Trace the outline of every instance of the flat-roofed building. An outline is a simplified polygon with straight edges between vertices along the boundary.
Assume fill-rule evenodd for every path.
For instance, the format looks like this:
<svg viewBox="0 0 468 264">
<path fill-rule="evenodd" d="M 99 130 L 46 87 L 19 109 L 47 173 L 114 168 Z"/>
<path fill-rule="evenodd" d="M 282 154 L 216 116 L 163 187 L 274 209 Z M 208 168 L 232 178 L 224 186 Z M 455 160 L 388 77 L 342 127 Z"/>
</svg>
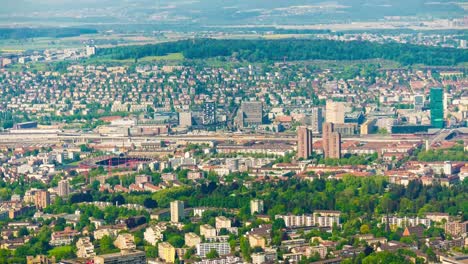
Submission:
<svg viewBox="0 0 468 264">
<path fill-rule="evenodd" d="M 183 219 L 184 219 L 184 202 L 182 201 L 174 201 L 170 203 L 171 222 L 177 223 Z"/>
<path fill-rule="evenodd" d="M 187 245 L 189 247 L 195 247 L 196 245 L 201 243 L 201 237 L 196 234 L 192 232 L 190 232 L 185 234 L 185 245 Z"/>
<path fill-rule="evenodd" d="M 200 234 L 206 238 L 209 238 L 216 237 L 217 233 L 215 228 L 210 225 L 206 224 L 200 226 Z"/>
<path fill-rule="evenodd" d="M 217 229 L 226 228 L 231 228 L 231 220 L 224 216 L 219 216 L 215 218 L 216 227 Z"/>
<path fill-rule="evenodd" d="M 167 242 L 163 242 L 159 244 L 158 245 L 158 249 L 159 257 L 166 262 L 170 263 L 174 263 L 175 261 L 175 256 L 176 254 L 175 249 L 172 245 Z"/>
<path fill-rule="evenodd" d="M 134 250 L 132 251 L 121 251 L 121 252 L 102 255 L 95 256 L 94 259 L 94 264 L 146 264 L 146 253 L 143 251 Z"/>
<path fill-rule="evenodd" d="M 264 200 L 254 199 L 250 201 L 250 205 L 251 213 L 252 215 L 256 213 L 263 213 L 264 206 L 263 201 Z"/>
<path fill-rule="evenodd" d="M 216 250 L 219 255 L 221 256 L 225 255 L 230 254 L 230 247 L 229 243 L 225 242 L 222 242 L 218 243 L 201 243 L 197 245 L 197 255 L 201 257 L 206 257 L 207 254 L 212 250 Z"/>
</svg>

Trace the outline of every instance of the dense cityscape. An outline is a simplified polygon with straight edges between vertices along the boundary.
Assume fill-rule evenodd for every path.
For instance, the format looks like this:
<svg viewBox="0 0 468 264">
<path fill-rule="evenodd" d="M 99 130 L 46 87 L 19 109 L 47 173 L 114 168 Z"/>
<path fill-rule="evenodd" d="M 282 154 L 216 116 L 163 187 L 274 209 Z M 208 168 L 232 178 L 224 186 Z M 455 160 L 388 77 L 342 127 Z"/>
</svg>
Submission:
<svg viewBox="0 0 468 264">
<path fill-rule="evenodd" d="M 384 16 L 389 26 L 380 29 L 382 21 L 369 18 L 347 23 L 340 11 L 356 7 L 321 3 L 317 6 L 261 7 L 257 18 L 261 21 L 289 21 L 296 26 L 241 25 L 246 18 L 238 18 L 231 28 L 223 24 L 233 20 L 228 10 L 247 6 L 225 7 L 223 22 L 216 17 L 213 27 L 200 23 L 213 17 L 192 19 L 193 24 L 182 30 L 181 24 L 157 25 L 169 29 L 155 31 L 150 24 L 134 31 L 148 11 L 139 8 L 141 0 L 122 15 L 119 5 L 62 11 L 34 10 L 36 18 L 21 4 L 8 4 L 0 14 L 0 21 L 20 18 L 35 26 L 39 17 L 51 15 L 59 21 L 105 12 L 124 20 L 121 25 L 84 24 L 79 27 L 14 27 L 7 23 L 0 31 L 0 264 L 139 264 L 188 263 L 207 264 L 266 263 L 369 264 L 432 263 L 455 264 L 468 262 L 468 138 L 467 17 L 455 8 L 442 17 L 408 17 Z M 151 19 L 164 22 L 185 21 L 188 13 L 184 8 L 180 14 L 169 11 L 152 15 Z M 313 13 L 320 23 L 336 12 L 337 16 L 329 25 L 296 23 Z M 355 29 L 362 23 L 372 30 Z M 150 6 L 154 9 L 173 10 L 169 7 Z"/>
</svg>

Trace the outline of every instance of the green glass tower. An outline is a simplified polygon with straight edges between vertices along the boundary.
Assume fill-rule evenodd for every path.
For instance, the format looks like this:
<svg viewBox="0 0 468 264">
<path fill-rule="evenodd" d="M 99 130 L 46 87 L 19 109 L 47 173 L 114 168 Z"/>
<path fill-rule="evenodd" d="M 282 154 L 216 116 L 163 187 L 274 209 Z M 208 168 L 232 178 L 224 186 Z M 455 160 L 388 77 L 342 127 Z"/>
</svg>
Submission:
<svg viewBox="0 0 468 264">
<path fill-rule="evenodd" d="M 431 124 L 433 128 L 443 128 L 444 126 L 444 106 L 443 102 L 444 92 L 442 88 L 431 88 L 430 93 L 430 104 L 431 120 Z"/>
</svg>

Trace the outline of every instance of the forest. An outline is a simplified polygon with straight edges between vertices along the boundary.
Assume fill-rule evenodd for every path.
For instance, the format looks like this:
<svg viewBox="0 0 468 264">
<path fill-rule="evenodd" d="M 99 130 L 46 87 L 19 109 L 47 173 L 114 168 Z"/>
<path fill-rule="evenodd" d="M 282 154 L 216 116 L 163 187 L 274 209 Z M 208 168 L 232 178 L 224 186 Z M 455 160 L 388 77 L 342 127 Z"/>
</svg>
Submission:
<svg viewBox="0 0 468 264">
<path fill-rule="evenodd" d="M 289 39 L 273 40 L 245 40 L 225 39 L 221 40 L 211 39 L 196 39 L 192 40 L 184 40 L 151 45 L 118 47 L 98 49 L 97 56 L 101 57 L 121 60 L 126 59 L 138 59 L 149 56 L 162 56 L 172 53 L 182 53 L 186 59 L 204 59 L 216 57 L 231 57 L 231 59 L 252 62 L 296 61 L 307 60 L 353 60 L 382 59 L 396 61 L 403 65 L 423 64 L 428 65 L 455 65 L 468 61 L 468 50 L 391 43 L 381 44 L 363 41 L 351 41 L 347 42 L 326 40 Z"/>
</svg>

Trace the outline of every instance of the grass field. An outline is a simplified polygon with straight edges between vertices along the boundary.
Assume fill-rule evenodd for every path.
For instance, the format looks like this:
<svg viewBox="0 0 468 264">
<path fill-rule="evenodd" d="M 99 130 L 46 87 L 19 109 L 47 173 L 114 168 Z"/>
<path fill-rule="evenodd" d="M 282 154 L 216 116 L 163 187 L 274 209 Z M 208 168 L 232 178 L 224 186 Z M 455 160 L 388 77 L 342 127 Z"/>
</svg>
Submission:
<svg viewBox="0 0 468 264">
<path fill-rule="evenodd" d="M 0 49 L 0 53 L 20 53 L 25 51 L 26 50 L 16 49 Z"/>
<path fill-rule="evenodd" d="M 184 59 L 184 55 L 181 53 L 170 53 L 170 54 L 163 56 L 149 56 L 139 59 L 138 61 L 142 62 L 161 61 L 179 61 Z"/>
<path fill-rule="evenodd" d="M 50 38 L 46 37 L 27 39 L 0 39 L 0 51 L 11 52 L 19 52 L 27 50 L 63 49 L 72 48 L 83 48 L 88 43 L 93 43 L 100 47 L 110 47 L 120 45 L 134 45 L 151 44 L 168 41 L 161 37 L 145 36 L 137 36 L 129 34 L 88 34 L 74 37 L 56 38 Z"/>
<path fill-rule="evenodd" d="M 151 62 L 167 61 L 172 62 L 177 61 L 181 61 L 185 58 L 184 57 L 182 53 L 170 53 L 170 54 L 163 56 L 149 56 L 138 59 L 138 63 Z M 106 58 L 91 58 L 86 60 L 87 65 L 88 64 L 110 63 L 119 64 L 131 64 L 135 63 L 135 59 L 129 59 L 121 60 Z"/>
<path fill-rule="evenodd" d="M 16 64 L 8 65 L 7 69 L 12 72 L 29 71 L 46 71 L 47 69 L 47 63 L 43 62 L 36 62 L 38 63 Z"/>
<path fill-rule="evenodd" d="M 310 38 L 311 34 L 272 34 L 268 35 L 269 34 L 263 36 L 259 38 L 261 38 L 269 40 L 281 39 L 290 38 Z"/>
</svg>

